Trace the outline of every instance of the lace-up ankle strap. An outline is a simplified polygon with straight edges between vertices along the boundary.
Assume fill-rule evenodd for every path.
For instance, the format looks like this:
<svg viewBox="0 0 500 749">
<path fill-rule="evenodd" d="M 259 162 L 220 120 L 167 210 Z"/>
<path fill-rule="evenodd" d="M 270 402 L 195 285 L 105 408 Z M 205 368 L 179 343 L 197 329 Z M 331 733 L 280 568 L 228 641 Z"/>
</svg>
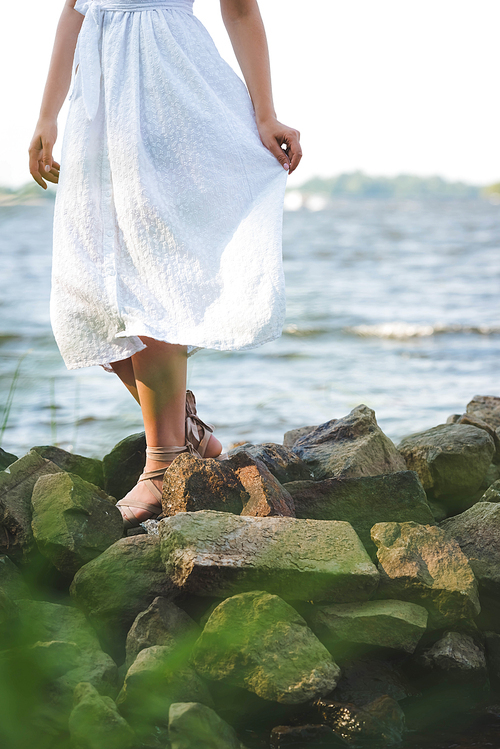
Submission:
<svg viewBox="0 0 500 749">
<path fill-rule="evenodd" d="M 184 452 L 188 452 L 198 457 L 201 457 L 190 441 L 186 441 L 186 444 L 182 446 L 176 446 L 176 445 L 161 447 L 146 447 L 146 457 L 157 461 L 172 461 L 180 454 Z"/>
</svg>

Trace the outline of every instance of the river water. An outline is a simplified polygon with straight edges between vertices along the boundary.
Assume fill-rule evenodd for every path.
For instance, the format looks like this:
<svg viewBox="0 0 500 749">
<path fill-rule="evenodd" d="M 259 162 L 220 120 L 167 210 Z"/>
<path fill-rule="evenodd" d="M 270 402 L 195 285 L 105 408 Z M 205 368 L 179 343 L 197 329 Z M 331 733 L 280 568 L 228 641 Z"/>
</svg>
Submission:
<svg viewBox="0 0 500 749">
<path fill-rule="evenodd" d="M 188 386 L 195 392 L 200 417 L 214 425 L 225 450 L 236 441 L 282 441 L 285 430 L 341 417 L 362 402 L 375 410 L 379 426 L 396 442 L 406 434 L 444 423 L 448 415 L 462 412 L 474 394 L 500 395 L 500 207 L 482 200 L 416 201 L 339 199 L 325 209 L 284 212 L 284 265 L 287 284 L 287 319 L 281 338 L 247 352 L 200 351 L 188 360 Z M 49 199 L 37 205 L 0 205 L 0 428 L 4 423 L 9 390 L 13 399 L 0 446 L 21 456 L 33 445 L 54 444 L 81 454 L 100 457 L 125 436 L 142 430 L 141 411 L 116 376 L 98 367 L 67 371 L 50 331 L 49 306 L 53 205 Z M 12 391 L 16 368 L 19 374 Z"/>
</svg>

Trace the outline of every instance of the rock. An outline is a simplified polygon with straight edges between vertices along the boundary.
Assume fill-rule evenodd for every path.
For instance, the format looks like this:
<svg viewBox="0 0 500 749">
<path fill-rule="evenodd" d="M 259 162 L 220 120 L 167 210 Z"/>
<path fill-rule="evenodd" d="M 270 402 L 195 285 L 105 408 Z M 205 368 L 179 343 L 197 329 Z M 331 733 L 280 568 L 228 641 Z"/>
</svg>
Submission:
<svg viewBox="0 0 500 749">
<path fill-rule="evenodd" d="M 2 471 L 14 462 L 18 460 L 17 456 L 13 454 L 9 453 L 1 448 L 0 449 L 0 469 Z"/>
<path fill-rule="evenodd" d="M 121 539 L 107 549 L 99 556 L 79 569 L 70 587 L 70 592 L 75 602 L 86 614 L 97 631 L 106 647 L 118 660 L 123 659 L 126 635 L 137 615 L 146 609 L 157 596 L 172 598 L 175 592 L 172 582 L 166 575 L 164 565 L 161 560 L 159 540 L 151 536 L 136 536 Z"/>
<path fill-rule="evenodd" d="M 285 488 L 291 493 L 295 506 L 296 516 L 300 518 L 346 521 L 350 523 L 371 555 L 375 555 L 376 548 L 371 539 L 370 532 L 372 526 L 379 522 L 397 521 L 402 522 L 411 520 L 423 524 L 434 524 L 434 518 L 428 503 L 425 493 L 415 471 L 399 471 L 383 475 L 325 479 L 321 481 L 305 481 L 286 483 Z"/>
<path fill-rule="evenodd" d="M 225 460 L 221 461 L 210 458 L 198 458 L 188 453 L 184 453 L 178 456 L 165 474 L 163 485 L 163 511 L 166 516 L 172 516 L 180 512 L 193 511 L 207 509 L 239 514 L 248 498 L 247 493 L 235 473 L 229 461 Z"/>
<path fill-rule="evenodd" d="M 378 652 L 342 661 L 341 665 L 342 675 L 336 687 L 328 697 L 338 702 L 354 703 L 357 707 L 362 707 L 380 696 L 387 695 L 398 702 L 413 697 L 418 693 L 415 687 L 406 674 L 407 655 L 386 653 L 382 656 Z"/>
<path fill-rule="evenodd" d="M 212 613 L 192 651 L 192 662 L 197 672 L 207 679 L 246 689 L 264 699 L 286 704 L 300 704 L 326 694 L 334 688 L 340 676 L 340 670 L 329 653 L 309 628 L 304 620 L 292 607 L 277 596 L 261 591 L 252 591 L 236 595 L 223 601 Z"/>
<path fill-rule="evenodd" d="M 141 432 L 127 437 L 116 445 L 103 459 L 104 490 L 118 500 L 122 498 L 133 488 L 144 469 L 146 444 L 145 433 Z"/>
<path fill-rule="evenodd" d="M 326 724 L 332 727 L 335 732 L 347 741 L 356 745 L 359 741 L 362 746 L 379 746 L 381 741 L 383 748 L 399 744 L 402 739 L 405 729 L 405 716 L 397 702 L 387 695 L 383 695 L 361 708 L 349 703 L 338 702 L 331 700 L 321 700 L 317 702 L 317 707 L 322 718 Z"/>
<path fill-rule="evenodd" d="M 372 528 L 371 535 L 378 548 L 377 555 L 381 577 L 377 597 L 406 600 L 423 605 L 429 612 L 429 627 L 447 626 L 460 620 L 473 618 L 480 610 L 476 580 L 469 562 L 457 543 L 440 528 L 411 522 L 401 523 L 379 523 Z"/>
<path fill-rule="evenodd" d="M 489 677 L 492 687 L 496 690 L 498 690 L 500 686 L 500 634 L 494 632 L 488 631 L 484 633 L 485 643 L 485 653 Z"/>
<path fill-rule="evenodd" d="M 494 483 L 500 479 L 500 466 L 493 463 L 491 463 L 486 473 L 482 484 L 482 488 L 486 489 Z M 496 430 L 500 435 L 500 428 Z"/>
<path fill-rule="evenodd" d="M 169 714 L 169 736 L 171 749 L 244 749 L 233 728 L 219 717 L 211 708 L 203 704 L 194 702 L 178 702 L 170 705 Z"/>
<path fill-rule="evenodd" d="M 13 561 L 6 555 L 0 555 L 0 588 L 10 599 L 15 600 L 21 598 L 29 598 L 29 592 L 22 575 L 19 569 Z"/>
<path fill-rule="evenodd" d="M 49 681 L 56 679 L 70 671 L 81 666 L 81 650 L 74 642 L 60 641 L 41 642 L 39 641 L 27 647 L 25 653 L 29 661 L 33 664 L 35 668 L 43 673 L 45 679 Z M 2 653 L 6 656 L 10 655 L 14 656 L 12 660 L 15 661 L 18 653 Z"/>
<path fill-rule="evenodd" d="M 332 604 L 316 608 L 309 622 L 312 630 L 336 658 L 338 652 L 342 655 L 349 651 L 355 652 L 384 648 L 410 653 L 414 652 L 419 641 L 426 630 L 428 615 L 427 610 L 421 606 L 406 601 L 390 600 L 376 600 L 359 603 L 343 604 Z"/>
<path fill-rule="evenodd" d="M 405 463 L 392 441 L 385 435 L 377 424 L 374 411 L 362 403 L 341 419 L 335 419 L 320 425 L 313 431 L 299 438 L 291 448 L 312 470 L 316 480 L 337 476 L 341 477 L 372 476 L 405 470 Z"/>
<path fill-rule="evenodd" d="M 302 726 L 276 726 L 271 730 L 270 745 L 271 749 L 286 749 L 295 747 L 299 748 L 313 746 L 317 748 L 333 749 L 350 746 L 345 741 L 328 726 L 322 725 L 307 724 Z"/>
<path fill-rule="evenodd" d="M 466 424 L 483 429 L 492 437 L 495 445 L 495 453 L 493 457 L 493 464 L 500 464 L 500 435 L 496 432 L 494 428 L 482 419 L 475 415 L 466 413 L 461 415 L 451 423 Z"/>
<path fill-rule="evenodd" d="M 57 569 L 66 574 L 71 576 L 82 566 L 96 557 L 123 536 L 123 517 L 111 498 L 95 485 L 72 473 L 59 473 L 40 477 L 34 487 L 32 497 L 32 529 L 39 551 L 52 562 Z"/>
<path fill-rule="evenodd" d="M 74 706 L 69 719 L 69 728 L 72 746 L 76 749 L 133 749 L 136 745 L 134 733 L 128 724 L 119 713 L 113 700 L 107 697 L 102 697 L 90 683 L 81 682 L 76 687 L 74 693 Z"/>
<path fill-rule="evenodd" d="M 475 395 L 471 401 L 467 405 L 466 410 L 467 414 L 472 414 L 478 417 L 496 429 L 500 426 L 500 397 Z"/>
<path fill-rule="evenodd" d="M 497 480 L 489 486 L 489 487 L 483 495 L 480 500 L 480 502 L 492 502 L 496 503 L 500 502 L 500 480 Z"/>
<path fill-rule="evenodd" d="M 345 602 L 370 598 L 377 586 L 378 574 L 354 530 L 348 523 L 335 521 L 300 520 L 293 518 L 254 518 L 210 511 L 179 513 L 180 514 L 160 521 L 161 554 L 166 566 L 167 574 L 177 586 L 187 592 L 202 596 L 228 596 L 241 592 L 259 588 L 289 599 Z"/>
<path fill-rule="evenodd" d="M 283 445 L 288 448 L 292 448 L 296 441 L 307 434 L 318 428 L 318 424 L 313 426 L 307 426 L 301 427 L 287 431 L 284 436 Z M 330 423 L 337 421 L 333 419 Z"/>
<path fill-rule="evenodd" d="M 468 559 L 475 576 L 479 583 L 479 590 L 497 599 L 500 595 L 500 505 L 492 502 L 478 502 L 461 514 L 447 519 L 441 523 L 441 528 L 458 543 L 462 551 Z"/>
<path fill-rule="evenodd" d="M 103 464 L 101 460 L 70 453 L 58 447 L 50 446 L 37 446 L 32 448 L 30 452 L 35 452 L 42 457 L 51 461 L 64 471 L 77 475 L 84 480 L 97 486 L 103 489 L 104 487 Z"/>
<path fill-rule="evenodd" d="M 127 672 L 123 686 L 116 700 L 121 714 L 125 716 L 139 736 L 145 739 L 157 729 L 166 733 L 168 726 L 169 705 L 176 702 L 200 702 L 210 707 L 214 705 L 206 684 L 183 658 L 177 658 L 171 646 L 154 646 L 141 650 L 136 659 Z"/>
<path fill-rule="evenodd" d="M 451 508 L 457 506 L 457 500 L 469 499 L 479 489 L 495 451 L 495 445 L 490 435 L 482 429 L 464 424 L 444 424 L 419 433 L 412 434 L 403 439 L 398 446 L 405 459 L 408 468 L 417 472 L 425 490 L 429 491 L 432 497 L 441 501 Z"/>
<path fill-rule="evenodd" d="M 147 609 L 137 616 L 127 636 L 126 647 L 126 658 L 127 668 L 131 665 L 141 650 L 156 645 L 175 645 L 188 653 L 202 630 L 191 617 L 171 601 L 162 597 L 156 597 Z"/>
<path fill-rule="evenodd" d="M 58 466 L 35 453 L 31 452 L 12 463 L 6 470 L 0 472 L 0 553 L 5 553 L 17 560 L 27 561 L 34 546 L 33 536 L 31 526 L 31 498 L 33 489 L 39 477 L 43 475 L 62 472 Z"/>
<path fill-rule="evenodd" d="M 252 458 L 247 451 L 236 453 L 228 460 L 248 495 L 241 512 L 243 516 L 259 517 L 278 516 L 295 517 L 294 503 L 290 494 L 278 481 L 261 460 Z"/>
<path fill-rule="evenodd" d="M 312 473 L 306 464 L 302 462 L 298 456 L 288 447 L 274 443 L 265 443 L 256 445 L 248 444 L 236 447 L 228 452 L 229 457 L 242 451 L 247 452 L 255 461 L 261 461 L 276 479 L 282 484 L 286 482 L 301 480 L 307 480 L 312 478 Z"/>
<path fill-rule="evenodd" d="M 474 642 L 471 636 L 463 633 L 448 631 L 431 647 L 423 651 L 418 658 L 419 663 L 429 670 L 436 670 L 454 673 L 454 679 L 466 673 L 467 682 L 479 675 L 482 681 L 486 676 L 486 661 L 484 653 Z"/>
</svg>

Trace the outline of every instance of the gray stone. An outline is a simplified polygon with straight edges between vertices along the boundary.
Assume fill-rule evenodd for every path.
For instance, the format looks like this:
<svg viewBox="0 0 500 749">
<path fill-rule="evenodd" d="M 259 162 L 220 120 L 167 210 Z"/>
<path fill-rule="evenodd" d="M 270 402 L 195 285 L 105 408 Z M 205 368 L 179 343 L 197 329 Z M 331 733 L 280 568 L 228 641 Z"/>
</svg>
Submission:
<svg viewBox="0 0 500 749">
<path fill-rule="evenodd" d="M 382 695 L 361 708 L 349 703 L 339 702 L 330 699 L 318 700 L 317 707 L 323 721 L 350 744 L 365 746 L 377 746 L 388 747 L 400 744 L 405 731 L 405 716 L 399 704 L 388 695 Z"/>
<path fill-rule="evenodd" d="M 241 514 L 246 516 L 257 517 L 278 516 L 295 517 L 294 501 L 288 491 L 284 488 L 261 460 L 252 457 L 248 452 L 244 451 L 230 457 L 229 462 L 247 493 L 248 497 L 245 501 Z"/>
<path fill-rule="evenodd" d="M 101 460 L 91 458 L 68 452 L 56 446 L 49 445 L 47 446 L 37 446 L 32 448 L 31 452 L 35 452 L 42 457 L 51 461 L 57 465 L 64 471 L 80 476 L 84 480 L 102 488 L 104 487 L 103 464 Z"/>
<path fill-rule="evenodd" d="M 0 651 L 0 663 L 3 669 L 7 664 L 12 672 L 18 668 L 20 657 L 29 664 L 29 668 L 31 672 L 35 671 L 43 675 L 44 681 L 53 681 L 67 672 L 79 666 L 81 662 L 81 649 L 73 642 L 57 641 L 45 642 L 38 641 L 30 645 Z"/>
<path fill-rule="evenodd" d="M 104 490 L 118 500 L 122 498 L 133 488 L 144 469 L 146 457 L 145 458 L 146 442 L 145 433 L 141 432 L 127 437 L 116 445 L 103 459 Z"/>
<path fill-rule="evenodd" d="M 191 617 L 171 601 L 162 597 L 156 597 L 148 608 L 137 616 L 127 636 L 126 647 L 126 658 L 127 668 L 131 665 L 141 650 L 157 645 L 175 645 L 188 653 L 201 631 L 201 629 Z"/>
<path fill-rule="evenodd" d="M 375 653 L 367 654 L 350 658 L 339 663 L 342 673 L 341 677 L 335 689 L 328 697 L 338 702 L 352 703 L 361 707 L 386 694 L 398 702 L 418 695 L 418 690 L 406 673 L 408 656 L 399 654 L 392 655 L 386 652 L 382 655 Z"/>
<path fill-rule="evenodd" d="M 500 397 L 494 396 L 487 396 L 475 395 L 471 401 L 467 404 L 466 411 L 468 414 L 472 414 L 480 418 L 494 428 L 500 427 Z"/>
<path fill-rule="evenodd" d="M 210 458 L 198 458 L 188 453 L 179 455 L 166 472 L 163 483 L 163 513 L 167 516 L 172 516 L 180 512 L 212 509 L 217 511 L 240 514 L 248 498 L 248 494 L 231 466 L 231 460 L 218 460 Z"/>
<path fill-rule="evenodd" d="M 480 608 L 476 578 L 468 561 L 457 542 L 446 534 L 441 528 L 409 522 L 401 523 L 378 523 L 372 529 L 371 535 L 378 548 L 377 555 L 381 577 L 377 597 L 406 600 L 423 605 L 430 613 L 429 626 L 434 627 L 446 626 L 464 619 L 471 619 L 479 613 Z"/>
<path fill-rule="evenodd" d="M 495 453 L 492 460 L 494 464 L 500 464 L 500 436 L 492 426 L 476 415 L 467 413 L 461 415 L 454 421 L 451 423 L 466 424 L 483 429 L 492 437 L 495 445 Z"/>
<path fill-rule="evenodd" d="M 169 736 L 171 749 L 244 749 L 233 728 L 219 717 L 210 707 L 200 703 L 191 702 L 187 703 L 176 702 L 170 705 L 169 714 Z"/>
<path fill-rule="evenodd" d="M 127 672 L 123 686 L 116 700 L 119 710 L 141 736 L 146 737 L 153 727 L 157 726 L 166 731 L 168 727 L 168 715 L 170 705 L 175 702 L 200 702 L 213 708 L 213 702 L 206 684 L 186 661 L 170 646 L 153 646 L 141 650 L 136 659 Z"/>
<path fill-rule="evenodd" d="M 313 431 L 298 439 L 291 448 L 311 469 L 316 480 L 335 476 L 342 477 L 371 476 L 405 470 L 406 466 L 404 460 L 390 439 L 385 435 L 377 424 L 374 411 L 362 403 L 352 410 L 347 416 L 321 424 Z"/>
<path fill-rule="evenodd" d="M 174 586 L 165 573 L 165 567 L 161 560 L 159 540 L 151 536 L 135 536 L 121 539 L 107 549 L 99 556 L 79 569 L 70 587 L 70 592 L 75 602 L 87 615 L 109 651 L 117 658 L 123 657 L 126 635 L 137 615 L 146 609 L 157 596 L 172 598 L 175 592 Z"/>
<path fill-rule="evenodd" d="M 311 426 L 305 426 L 290 430 L 285 433 L 283 441 L 283 445 L 288 448 L 292 448 L 296 441 L 307 434 L 318 428 L 319 425 L 315 425 Z M 330 423 L 337 421 L 333 419 Z"/>
<path fill-rule="evenodd" d="M 14 462 L 18 460 L 18 457 L 13 454 L 9 453 L 0 447 L 0 470 L 4 470 L 6 468 Z"/>
<path fill-rule="evenodd" d="M 252 591 L 228 598 L 215 608 L 192 652 L 192 663 L 199 674 L 207 679 L 246 689 L 264 699 L 286 704 L 300 704 L 329 693 L 335 686 L 340 676 L 340 670 L 325 647 L 319 641 L 296 610 L 277 596 L 261 591 Z"/>
<path fill-rule="evenodd" d="M 123 517 L 111 498 L 100 488 L 71 473 L 59 473 L 40 477 L 34 487 L 32 497 L 32 530 L 40 553 L 51 561 L 56 568 L 71 577 L 82 566 L 96 557 L 123 536 Z"/>
<path fill-rule="evenodd" d="M 492 483 L 483 495 L 480 500 L 482 502 L 487 502 L 500 503 L 500 480 L 496 480 L 496 481 Z"/>
<path fill-rule="evenodd" d="M 361 542 L 350 524 L 336 521 L 301 520 L 293 518 L 263 518 L 247 517 L 209 511 L 180 513 L 173 517 L 161 520 L 159 524 L 162 557 L 166 566 L 167 574 L 180 589 L 203 596 L 226 596 L 258 588 L 288 599 L 346 602 L 369 599 L 377 587 L 378 573 Z"/>
<path fill-rule="evenodd" d="M 401 522 L 412 520 L 422 524 L 434 524 L 434 518 L 428 503 L 425 493 L 416 473 L 412 471 L 400 471 L 383 475 L 325 479 L 321 481 L 304 481 L 287 483 L 285 487 L 293 497 L 297 517 L 321 520 L 331 520 L 346 521 L 350 523 L 371 555 L 375 555 L 376 548 L 370 537 L 370 530 L 375 523 L 392 521 Z"/>
<path fill-rule="evenodd" d="M 20 570 L 16 565 L 7 555 L 0 555 L 0 588 L 10 599 L 15 600 L 21 598 L 29 598 L 29 592 Z"/>
<path fill-rule="evenodd" d="M 492 502 L 478 502 L 461 514 L 447 519 L 441 523 L 441 528 L 456 541 L 467 558 L 478 582 L 480 591 L 496 598 L 500 597 L 500 505 Z"/>
<path fill-rule="evenodd" d="M 36 453 L 30 452 L 13 463 L 0 473 L 0 553 L 5 553 L 17 560 L 27 561 L 34 547 L 34 541 L 31 526 L 31 498 L 34 487 L 39 477 L 43 475 L 61 472 L 60 468 L 50 461 L 43 458 Z"/>
<path fill-rule="evenodd" d="M 136 742 L 134 733 L 128 724 L 118 711 L 116 706 L 112 699 L 100 695 L 90 683 L 80 682 L 74 690 L 74 706 L 69 718 L 69 730 L 71 737 L 71 742 L 73 749 L 131 749 L 136 746 Z"/>
<path fill-rule="evenodd" d="M 271 473 L 281 484 L 292 481 L 303 480 L 307 480 L 312 478 L 312 474 L 309 468 L 292 450 L 285 446 L 275 443 L 264 443 L 259 445 L 248 444 L 239 446 L 234 448 L 227 453 L 229 457 L 242 451 L 248 453 L 254 460 L 262 462 Z"/>
<path fill-rule="evenodd" d="M 495 451 L 495 446 L 492 438 L 484 429 L 464 424 L 444 424 L 422 432 L 410 435 L 403 439 L 398 447 L 405 459 L 408 468 L 417 472 L 425 490 L 431 492 L 432 497 L 446 503 L 453 507 L 456 500 L 465 499 L 472 496 L 480 487 Z"/>
<path fill-rule="evenodd" d="M 361 646 L 360 650 L 379 648 L 387 648 L 398 651 L 413 653 L 426 629 L 428 617 L 428 611 L 421 606 L 406 601 L 390 600 L 376 600 L 359 603 L 343 604 L 332 604 L 316 608 L 309 622 L 312 629 L 334 656 L 345 651 L 347 645 L 355 652 Z"/>
</svg>

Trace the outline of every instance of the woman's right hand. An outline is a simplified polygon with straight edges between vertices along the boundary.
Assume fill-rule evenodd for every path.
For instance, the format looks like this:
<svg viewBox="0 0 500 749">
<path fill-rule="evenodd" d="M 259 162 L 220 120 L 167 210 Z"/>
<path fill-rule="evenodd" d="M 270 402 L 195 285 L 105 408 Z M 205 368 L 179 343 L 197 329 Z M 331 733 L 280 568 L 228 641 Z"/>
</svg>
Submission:
<svg viewBox="0 0 500 749">
<path fill-rule="evenodd" d="M 47 189 L 47 185 L 43 178 L 53 183 L 57 183 L 59 179 L 60 164 L 53 160 L 52 155 L 53 147 L 57 138 L 57 120 L 44 121 L 39 119 L 33 137 L 28 150 L 29 154 L 29 169 L 33 178 L 43 189 Z"/>
</svg>

